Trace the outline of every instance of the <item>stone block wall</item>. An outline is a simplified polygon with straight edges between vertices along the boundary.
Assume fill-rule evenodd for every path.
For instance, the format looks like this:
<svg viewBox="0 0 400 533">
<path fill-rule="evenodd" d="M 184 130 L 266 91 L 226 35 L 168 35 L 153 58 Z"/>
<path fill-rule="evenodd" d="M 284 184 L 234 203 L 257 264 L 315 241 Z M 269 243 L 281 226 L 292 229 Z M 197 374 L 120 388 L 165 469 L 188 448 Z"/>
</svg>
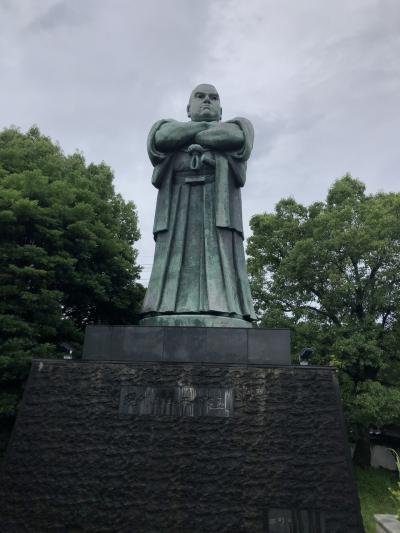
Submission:
<svg viewBox="0 0 400 533">
<path fill-rule="evenodd" d="M 33 364 L 30 378 L 9 449 L 0 485 L 1 531 L 64 532 L 68 531 L 161 533 L 273 532 L 273 522 L 279 509 L 298 517 L 307 512 L 322 519 L 325 533 L 354 533 L 363 531 L 356 492 L 345 435 L 335 374 L 331 369 L 307 367 L 264 367 L 206 364 L 50 361 L 37 359 Z M 138 408 L 126 409 L 126 391 L 151 390 L 199 390 L 224 390 L 233 395 L 232 408 L 223 416 L 209 416 L 209 410 L 196 409 L 187 417 L 180 406 L 153 414 Z"/>
</svg>

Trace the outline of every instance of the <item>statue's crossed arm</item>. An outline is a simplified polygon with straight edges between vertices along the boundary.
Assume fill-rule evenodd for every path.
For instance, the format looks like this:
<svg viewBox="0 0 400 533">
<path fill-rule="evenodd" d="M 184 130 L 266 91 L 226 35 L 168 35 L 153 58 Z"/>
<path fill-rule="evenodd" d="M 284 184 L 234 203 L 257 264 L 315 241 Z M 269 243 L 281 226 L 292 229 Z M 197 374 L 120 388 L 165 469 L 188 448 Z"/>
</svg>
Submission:
<svg viewBox="0 0 400 533">
<path fill-rule="evenodd" d="M 160 127 L 155 136 L 155 141 L 157 149 L 164 152 L 171 152 L 190 144 L 198 144 L 206 148 L 224 151 L 230 151 L 240 149 L 244 141 L 244 137 L 243 133 L 237 124 L 226 122 L 188 122 L 168 121 Z"/>
</svg>

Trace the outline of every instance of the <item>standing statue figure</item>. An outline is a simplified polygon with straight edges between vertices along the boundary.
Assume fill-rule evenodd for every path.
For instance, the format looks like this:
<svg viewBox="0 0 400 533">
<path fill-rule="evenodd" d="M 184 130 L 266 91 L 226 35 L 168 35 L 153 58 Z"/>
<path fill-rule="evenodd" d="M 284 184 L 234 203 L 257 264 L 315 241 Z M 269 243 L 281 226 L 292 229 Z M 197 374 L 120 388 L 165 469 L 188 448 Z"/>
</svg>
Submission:
<svg viewBox="0 0 400 533">
<path fill-rule="evenodd" d="M 192 91 L 187 109 L 190 122 L 179 122 L 171 119 L 158 121 L 151 129 L 148 139 L 148 153 L 154 167 L 152 184 L 159 189 L 153 230 L 156 243 L 154 262 L 148 288 L 143 305 L 141 325 L 251 327 L 255 316 L 247 274 L 243 245 L 243 233 L 240 188 L 244 185 L 246 177 L 246 163 L 252 150 L 254 133 L 251 123 L 246 118 L 235 118 L 226 122 L 221 122 L 222 111 L 219 96 L 214 86 L 202 83 Z"/>
</svg>

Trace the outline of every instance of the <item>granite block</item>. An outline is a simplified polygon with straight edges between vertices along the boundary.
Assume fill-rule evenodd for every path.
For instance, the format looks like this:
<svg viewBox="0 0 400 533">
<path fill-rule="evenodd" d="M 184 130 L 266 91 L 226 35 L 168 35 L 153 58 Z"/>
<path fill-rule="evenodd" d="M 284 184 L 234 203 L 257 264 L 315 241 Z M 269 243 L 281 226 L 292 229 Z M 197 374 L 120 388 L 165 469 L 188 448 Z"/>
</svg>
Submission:
<svg viewBox="0 0 400 533">
<path fill-rule="evenodd" d="M 216 328 L 200 327 L 146 326 L 88 326 L 86 330 L 83 353 L 83 359 L 90 360 L 189 362 L 209 362 L 229 364 L 279 364 L 286 365 L 291 363 L 290 344 L 290 331 L 286 329 L 230 328 L 220 327 Z"/>
</svg>

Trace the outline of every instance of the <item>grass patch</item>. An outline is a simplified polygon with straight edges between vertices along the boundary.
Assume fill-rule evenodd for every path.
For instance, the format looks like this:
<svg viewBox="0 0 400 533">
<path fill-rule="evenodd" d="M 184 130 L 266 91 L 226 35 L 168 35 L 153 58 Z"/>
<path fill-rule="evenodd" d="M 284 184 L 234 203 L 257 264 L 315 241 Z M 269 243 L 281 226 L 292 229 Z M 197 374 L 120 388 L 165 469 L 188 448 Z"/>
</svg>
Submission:
<svg viewBox="0 0 400 533">
<path fill-rule="evenodd" d="M 397 474 L 380 468 L 377 469 L 372 467 L 364 469 L 359 467 L 355 467 L 355 473 L 357 481 L 358 490 L 361 506 L 361 510 L 366 533 L 376 533 L 376 525 L 374 519 L 374 514 L 397 514 L 398 507 L 389 492 L 389 487 L 395 488 L 397 485 Z"/>
</svg>

